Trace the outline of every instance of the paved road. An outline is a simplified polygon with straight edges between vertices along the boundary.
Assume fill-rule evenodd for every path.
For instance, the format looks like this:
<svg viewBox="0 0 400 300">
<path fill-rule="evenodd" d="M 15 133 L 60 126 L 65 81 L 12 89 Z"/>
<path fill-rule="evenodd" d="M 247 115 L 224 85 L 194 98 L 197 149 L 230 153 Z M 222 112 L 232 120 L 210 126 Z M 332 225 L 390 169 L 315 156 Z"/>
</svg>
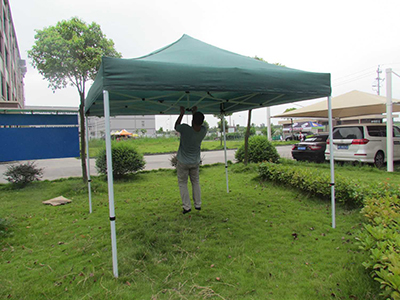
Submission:
<svg viewBox="0 0 400 300">
<path fill-rule="evenodd" d="M 63 158 L 59 159 L 36 160 L 36 166 L 40 168 L 44 168 L 43 180 L 53 180 L 61 178 L 76 177 L 82 176 L 81 169 L 81 160 L 74 158 Z M 161 155 L 147 155 L 144 157 L 146 162 L 145 170 L 150 170 L 162 168 L 172 168 L 169 160 L 172 154 L 165 154 Z M 203 164 L 211 164 L 220 162 L 224 162 L 224 151 L 206 151 L 201 154 L 203 160 Z M 276 148 L 281 156 L 282 157 L 287 158 L 291 158 L 291 146 L 281 146 Z M 4 172 L 6 171 L 8 166 L 13 163 L 0 163 L 0 183 L 7 183 L 3 176 Z M 97 171 L 95 167 L 95 159 L 90 159 L 90 171 L 91 175 L 98 175 Z M 234 156 L 235 150 L 227 150 L 227 159 L 233 162 L 235 161 Z M 29 161 L 22 161 L 19 163 L 25 163 Z"/>
</svg>

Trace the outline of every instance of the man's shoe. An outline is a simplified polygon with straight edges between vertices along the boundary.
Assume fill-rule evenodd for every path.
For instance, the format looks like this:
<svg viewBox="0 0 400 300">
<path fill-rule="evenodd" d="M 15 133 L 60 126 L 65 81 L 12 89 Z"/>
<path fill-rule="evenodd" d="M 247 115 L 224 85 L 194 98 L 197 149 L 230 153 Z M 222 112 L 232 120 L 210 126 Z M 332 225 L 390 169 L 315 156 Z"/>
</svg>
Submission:
<svg viewBox="0 0 400 300">
<path fill-rule="evenodd" d="M 201 209 L 201 207 L 195 207 L 195 209 L 200 211 Z"/>
<path fill-rule="evenodd" d="M 191 210 L 192 209 L 187 210 L 183 209 L 183 214 L 189 213 Z"/>
</svg>

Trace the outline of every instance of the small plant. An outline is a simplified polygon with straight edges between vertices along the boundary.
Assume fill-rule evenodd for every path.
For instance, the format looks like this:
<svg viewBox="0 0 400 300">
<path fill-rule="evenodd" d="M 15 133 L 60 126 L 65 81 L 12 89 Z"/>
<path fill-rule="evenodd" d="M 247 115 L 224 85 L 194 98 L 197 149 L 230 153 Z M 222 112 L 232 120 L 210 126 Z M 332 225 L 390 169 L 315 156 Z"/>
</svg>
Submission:
<svg viewBox="0 0 400 300">
<path fill-rule="evenodd" d="M 11 183 L 17 185 L 24 186 L 29 183 L 33 181 L 38 181 L 43 175 L 43 168 L 37 168 L 34 162 L 28 162 L 28 163 L 9 166 L 4 174 L 6 180 Z"/>
<path fill-rule="evenodd" d="M 267 161 L 277 163 L 280 157 L 276 149 L 271 142 L 269 142 L 267 138 L 262 136 L 253 136 L 249 138 L 248 147 L 248 156 L 249 162 L 258 163 L 258 162 Z M 235 152 L 235 159 L 239 162 L 243 162 L 245 153 L 244 144 Z"/>
<path fill-rule="evenodd" d="M 173 154 L 172 156 L 171 154 L 170 160 L 169 158 L 172 167 L 176 168 L 178 162 L 177 158 L 177 154 Z"/>
<path fill-rule="evenodd" d="M 143 169 L 145 165 L 145 162 L 142 154 L 138 153 L 132 144 L 128 143 L 122 143 L 112 142 L 112 158 L 113 172 L 113 176 L 117 178 L 122 176 L 126 174 L 133 173 Z M 106 149 L 102 149 L 99 154 L 98 158 L 96 160 L 96 167 L 99 172 L 103 174 L 107 174 Z"/>
</svg>

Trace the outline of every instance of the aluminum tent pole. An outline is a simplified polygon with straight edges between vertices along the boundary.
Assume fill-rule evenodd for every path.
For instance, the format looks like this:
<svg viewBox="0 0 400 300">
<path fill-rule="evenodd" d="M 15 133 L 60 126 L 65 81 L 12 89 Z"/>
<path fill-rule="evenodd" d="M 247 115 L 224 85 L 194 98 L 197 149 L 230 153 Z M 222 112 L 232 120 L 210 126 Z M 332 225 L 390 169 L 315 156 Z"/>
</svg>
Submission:
<svg viewBox="0 0 400 300">
<path fill-rule="evenodd" d="M 394 150 L 393 149 L 393 132 L 392 101 L 392 70 L 393 69 L 390 68 L 386 69 L 386 85 L 387 101 L 386 103 L 387 131 L 387 172 L 393 172 L 394 170 L 393 157 Z"/>
<path fill-rule="evenodd" d="M 223 114 L 222 116 L 222 120 L 221 120 L 223 125 L 224 143 L 224 151 L 225 165 L 226 181 L 227 193 L 229 193 L 229 188 L 228 171 L 227 156 L 226 141 L 226 137 L 225 122 L 225 118 Z"/>
<path fill-rule="evenodd" d="M 331 195 L 332 217 L 332 228 L 336 228 L 335 213 L 335 183 L 334 168 L 333 137 L 332 113 L 331 96 L 329 96 L 327 100 L 328 102 L 329 127 L 329 136 L 330 144 L 329 142 L 330 161 L 331 181 L 330 185 L 331 189 Z"/>
<path fill-rule="evenodd" d="M 272 133 L 271 126 L 271 122 L 270 118 L 271 120 L 270 113 L 270 107 L 267 107 L 266 113 L 267 117 L 267 137 L 269 141 L 272 141 L 272 136 L 271 131 Z"/>
<path fill-rule="evenodd" d="M 87 167 L 88 183 L 88 187 L 89 205 L 89 212 L 92 213 L 92 204 L 91 185 L 90 166 L 89 146 L 89 131 L 88 117 L 86 116 L 86 149 Z"/>
<path fill-rule="evenodd" d="M 115 215 L 114 200 L 113 177 L 112 159 L 111 142 L 110 119 L 109 94 L 107 90 L 104 90 L 103 93 L 104 104 L 105 126 L 106 147 L 107 169 L 108 188 L 109 202 L 109 211 L 110 219 L 111 235 L 112 251 L 113 271 L 114 277 L 117 278 L 118 276 L 117 248 L 116 238 Z"/>
</svg>

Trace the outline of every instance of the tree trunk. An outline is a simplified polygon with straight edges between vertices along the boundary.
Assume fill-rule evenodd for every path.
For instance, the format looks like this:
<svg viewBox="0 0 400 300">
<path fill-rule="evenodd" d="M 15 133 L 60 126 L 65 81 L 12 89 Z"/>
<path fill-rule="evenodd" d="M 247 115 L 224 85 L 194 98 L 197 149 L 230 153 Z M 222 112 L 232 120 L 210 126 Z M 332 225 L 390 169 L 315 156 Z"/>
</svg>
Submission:
<svg viewBox="0 0 400 300">
<path fill-rule="evenodd" d="M 86 159 L 86 136 L 85 125 L 84 106 L 85 98 L 83 92 L 79 92 L 80 96 L 79 116 L 80 118 L 80 153 L 81 159 L 82 173 L 83 183 L 87 183 L 88 178 L 87 174 Z"/>
<path fill-rule="evenodd" d="M 247 165 L 248 163 L 248 140 L 250 135 L 251 117 L 251 110 L 252 112 L 251 108 L 248 113 L 248 122 L 245 137 L 245 144 L 244 142 L 245 147 L 244 160 L 244 164 Z"/>
</svg>

